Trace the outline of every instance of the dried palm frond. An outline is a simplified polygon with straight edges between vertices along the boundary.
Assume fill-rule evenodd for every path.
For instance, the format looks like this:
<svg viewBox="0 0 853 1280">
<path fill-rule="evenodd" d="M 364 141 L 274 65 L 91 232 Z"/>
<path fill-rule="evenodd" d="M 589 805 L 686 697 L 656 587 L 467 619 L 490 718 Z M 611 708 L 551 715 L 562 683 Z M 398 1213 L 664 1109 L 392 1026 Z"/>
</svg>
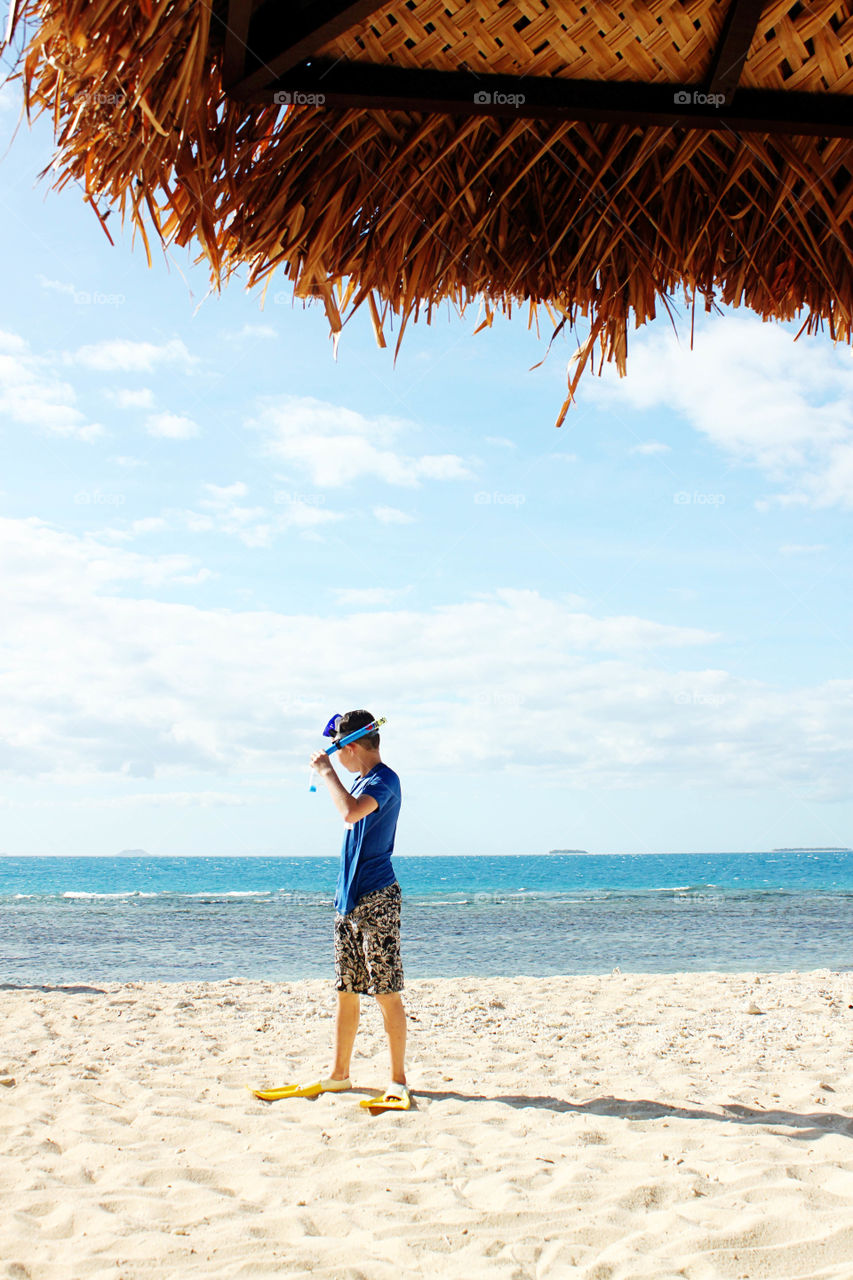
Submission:
<svg viewBox="0 0 853 1280">
<path fill-rule="evenodd" d="M 849 342 L 853 333 L 853 143 L 811 136 L 763 135 L 615 124 L 246 104 L 228 99 L 220 83 L 225 7 L 189 0 L 16 0 L 9 28 L 22 42 L 18 68 L 28 113 L 51 112 L 56 136 L 55 185 L 77 180 L 100 218 L 106 204 L 132 220 L 147 247 L 151 231 L 165 243 L 198 244 L 217 288 L 242 266 L 252 287 L 281 269 L 299 298 L 321 298 L 333 333 L 366 302 L 379 344 L 390 319 L 399 321 L 398 349 L 408 322 L 446 302 L 462 311 L 475 299 L 485 301 L 487 320 L 524 303 L 534 324 L 540 305 L 560 327 L 586 319 L 590 334 L 572 365 L 562 420 L 596 348 L 624 374 L 629 323 L 639 328 L 676 292 L 786 320 L 805 314 L 807 331 L 827 322 L 832 337 Z M 718 0 L 669 0 L 674 10 L 700 16 L 664 48 L 659 25 L 646 48 L 633 36 L 625 47 L 638 66 L 653 56 L 650 79 L 683 75 L 675 55 L 707 61 L 722 18 Z M 426 16 L 448 10 L 444 0 L 396 3 L 397 24 L 382 17 L 346 37 L 354 56 L 405 63 L 417 17 L 422 40 L 433 39 Z M 811 39 L 824 83 L 834 65 L 851 89 L 832 29 Z M 577 74 L 579 18 L 576 30 L 565 23 L 556 74 Z M 748 66 L 750 83 L 775 83 L 780 62 L 770 63 L 766 38 Z M 781 2 L 761 21 L 794 22 L 804 7 Z M 513 66 L 523 68 L 524 50 L 517 40 L 511 46 Z M 556 40 L 552 5 L 539 15 Z M 443 43 L 429 63 L 454 62 Z M 645 21 L 649 7 L 635 0 L 636 22 Z M 626 74 L 601 64 L 599 76 Z M 848 5 L 821 0 L 821 11 Z"/>
</svg>

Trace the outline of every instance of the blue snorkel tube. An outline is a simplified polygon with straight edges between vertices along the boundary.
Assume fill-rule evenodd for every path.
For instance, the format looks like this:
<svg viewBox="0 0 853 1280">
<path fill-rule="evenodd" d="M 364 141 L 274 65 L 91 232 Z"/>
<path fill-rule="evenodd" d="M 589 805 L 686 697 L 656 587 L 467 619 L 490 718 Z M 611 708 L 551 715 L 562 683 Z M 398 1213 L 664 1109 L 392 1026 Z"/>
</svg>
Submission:
<svg viewBox="0 0 853 1280">
<path fill-rule="evenodd" d="M 378 731 L 379 727 L 386 723 L 386 717 L 380 717 L 338 740 L 325 748 L 326 754 L 330 756 L 343 747 L 361 738 Z M 323 731 L 323 737 L 333 737 L 338 731 L 342 719 L 341 715 L 333 715 Z M 314 781 L 314 770 L 311 769 L 309 791 L 316 792 L 316 785 Z"/>
</svg>

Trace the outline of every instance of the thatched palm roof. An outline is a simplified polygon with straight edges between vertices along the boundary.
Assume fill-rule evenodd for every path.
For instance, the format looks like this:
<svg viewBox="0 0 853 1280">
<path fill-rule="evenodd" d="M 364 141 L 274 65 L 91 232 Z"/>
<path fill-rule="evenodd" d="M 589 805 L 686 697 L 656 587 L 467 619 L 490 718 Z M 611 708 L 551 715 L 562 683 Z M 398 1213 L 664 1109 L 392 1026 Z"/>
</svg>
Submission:
<svg viewBox="0 0 853 1280">
<path fill-rule="evenodd" d="M 16 49 L 29 112 L 48 110 L 55 125 L 57 184 L 77 179 L 102 221 L 111 207 L 130 217 L 144 238 L 201 246 L 217 285 L 242 266 L 253 284 L 283 270 L 298 297 L 322 297 L 333 330 L 366 302 L 380 342 L 389 317 L 405 322 L 447 300 L 459 307 L 482 297 L 488 323 L 496 310 L 544 306 L 557 325 L 587 317 L 592 329 L 572 370 L 569 399 L 595 345 L 624 372 L 629 324 L 642 325 L 677 291 L 705 302 L 748 306 L 767 319 L 802 316 L 809 331 L 826 321 L 832 338 L 853 338 L 853 0 L 633 0 L 617 6 L 606 0 L 359 0 L 303 0 L 301 6 L 257 0 L 13 0 L 8 37 Z"/>
</svg>

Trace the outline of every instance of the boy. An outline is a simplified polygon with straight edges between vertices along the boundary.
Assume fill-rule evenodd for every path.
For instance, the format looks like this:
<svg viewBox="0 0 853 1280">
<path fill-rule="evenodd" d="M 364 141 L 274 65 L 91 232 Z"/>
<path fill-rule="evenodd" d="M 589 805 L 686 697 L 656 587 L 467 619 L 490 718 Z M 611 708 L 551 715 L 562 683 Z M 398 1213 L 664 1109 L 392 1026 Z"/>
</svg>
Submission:
<svg viewBox="0 0 853 1280">
<path fill-rule="evenodd" d="M 312 754 L 311 766 L 321 776 L 346 827 L 335 897 L 335 959 L 337 1002 L 334 1063 L 329 1078 L 306 1087 L 312 1093 L 350 1089 L 350 1062 L 359 1021 L 360 994 L 373 994 L 381 1009 L 390 1052 L 391 1082 L 380 1102 L 406 1107 L 410 1104 L 405 1075 L 406 1019 L 402 998 L 403 974 L 400 947 L 400 918 L 401 892 L 391 862 L 401 798 L 400 779 L 380 758 L 380 735 L 377 731 L 340 748 L 337 754 L 344 769 L 358 776 L 348 792 L 334 770 L 331 757 L 322 750 Z M 363 709 L 342 716 L 334 734 L 335 742 L 372 723 L 374 717 Z"/>
</svg>

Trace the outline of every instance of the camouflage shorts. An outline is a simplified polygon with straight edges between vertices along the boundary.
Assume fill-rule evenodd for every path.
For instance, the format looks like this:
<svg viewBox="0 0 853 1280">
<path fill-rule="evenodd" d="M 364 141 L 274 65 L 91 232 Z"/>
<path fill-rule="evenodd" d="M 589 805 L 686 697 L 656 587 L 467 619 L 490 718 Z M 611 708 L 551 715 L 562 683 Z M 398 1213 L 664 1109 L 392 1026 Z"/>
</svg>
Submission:
<svg viewBox="0 0 853 1280">
<path fill-rule="evenodd" d="M 337 990 L 363 994 L 385 994 L 404 990 L 400 940 L 401 891 L 399 884 L 395 882 L 389 886 L 366 895 L 358 901 L 352 912 L 345 916 L 335 913 L 335 966 Z"/>
</svg>

